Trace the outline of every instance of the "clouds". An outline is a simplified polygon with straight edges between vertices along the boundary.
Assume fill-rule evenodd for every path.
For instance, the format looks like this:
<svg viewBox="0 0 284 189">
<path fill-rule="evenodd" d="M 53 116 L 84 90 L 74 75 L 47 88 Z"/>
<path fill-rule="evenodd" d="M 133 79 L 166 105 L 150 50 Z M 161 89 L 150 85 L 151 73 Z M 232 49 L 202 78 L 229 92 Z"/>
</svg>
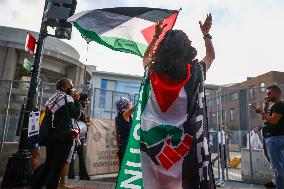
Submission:
<svg viewBox="0 0 284 189">
<path fill-rule="evenodd" d="M 204 42 L 199 28 L 198 21 L 204 19 L 210 11 L 213 15 L 213 25 L 211 33 L 212 35 L 216 53 L 216 59 L 208 72 L 207 79 L 207 83 L 221 84 L 239 82 L 245 80 L 247 76 L 256 76 L 273 70 L 278 71 L 284 71 L 284 64 L 282 60 L 282 45 L 284 42 L 282 35 L 284 28 L 284 0 L 238 0 L 221 0 L 217 1 L 207 0 L 158 0 L 154 1 L 144 0 L 124 0 L 108 1 L 78 0 L 76 12 L 93 9 L 109 7 L 135 6 L 156 7 L 171 9 L 177 9 L 182 8 L 176 24 L 175 28 L 184 30 L 193 42 L 198 51 L 198 58 L 201 59 L 205 54 Z M 142 59 L 133 55 L 115 52 L 93 42 L 89 46 L 89 51 L 86 50 L 86 44 L 77 30 L 73 29 L 73 35 L 72 40 L 66 41 L 77 49 L 80 53 L 82 62 L 87 58 L 89 64 L 95 64 L 101 70 L 131 74 L 143 74 Z M 40 27 L 41 18 L 44 4 L 44 0 L 0 0 L 1 4 L 0 9 L 0 23 L 5 26 L 16 27 L 38 31 Z"/>
<path fill-rule="evenodd" d="M 0 12 L 0 21 L 1 25 L 20 28 L 33 30 L 38 31 L 40 27 L 41 19 L 43 10 L 44 2 L 43 0 L 9 0 L 2 2 L 1 1 Z"/>
</svg>

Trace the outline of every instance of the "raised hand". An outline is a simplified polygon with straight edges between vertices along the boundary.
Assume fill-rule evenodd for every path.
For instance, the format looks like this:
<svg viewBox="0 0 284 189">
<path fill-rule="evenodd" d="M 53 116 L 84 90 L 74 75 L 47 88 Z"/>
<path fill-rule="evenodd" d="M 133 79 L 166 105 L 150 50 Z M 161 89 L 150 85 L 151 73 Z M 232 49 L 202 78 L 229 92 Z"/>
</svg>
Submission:
<svg viewBox="0 0 284 189">
<path fill-rule="evenodd" d="M 200 28 L 204 36 L 209 33 L 209 32 L 211 28 L 212 22 L 212 16 L 210 12 L 209 16 L 208 14 L 203 24 L 200 20 L 199 22 Z"/>
<path fill-rule="evenodd" d="M 261 107 L 257 106 L 255 108 L 255 112 L 258 113 L 262 113 L 263 111 Z"/>
<path fill-rule="evenodd" d="M 164 29 L 167 25 L 168 24 L 163 24 L 163 22 L 161 21 L 159 22 L 158 23 L 155 27 L 155 36 L 159 37 L 162 33 Z"/>
</svg>

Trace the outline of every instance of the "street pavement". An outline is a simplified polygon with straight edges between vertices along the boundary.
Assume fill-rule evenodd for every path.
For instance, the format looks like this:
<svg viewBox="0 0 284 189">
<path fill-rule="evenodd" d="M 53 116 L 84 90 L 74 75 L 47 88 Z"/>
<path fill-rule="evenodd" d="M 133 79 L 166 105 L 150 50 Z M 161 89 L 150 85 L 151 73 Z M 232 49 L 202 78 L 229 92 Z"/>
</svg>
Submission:
<svg viewBox="0 0 284 189">
<path fill-rule="evenodd" d="M 68 180 L 68 184 L 69 183 L 77 189 L 114 189 L 115 187 L 115 183 L 108 182 L 92 181 L 73 180 Z M 237 182 L 229 181 L 231 182 L 226 182 L 221 186 L 217 187 L 217 189 L 265 189 L 265 187 L 261 185 L 256 185 L 249 183 Z"/>
<path fill-rule="evenodd" d="M 87 181 L 85 180 L 79 180 L 75 179 L 77 180 L 67 180 L 68 185 L 74 186 L 74 189 L 115 189 L 115 182 L 112 181 L 104 182 L 96 180 Z M 218 182 L 215 182 L 221 184 L 216 188 L 219 189 L 264 189 L 266 188 L 262 185 L 255 185 L 250 183 L 238 182 L 229 181 L 222 183 Z M 25 187 L 23 188 L 14 188 L 17 189 L 29 189 L 29 187 Z M 2 180 L 0 177 L 0 181 Z M 1 181 L 0 183 L 1 185 Z"/>
</svg>

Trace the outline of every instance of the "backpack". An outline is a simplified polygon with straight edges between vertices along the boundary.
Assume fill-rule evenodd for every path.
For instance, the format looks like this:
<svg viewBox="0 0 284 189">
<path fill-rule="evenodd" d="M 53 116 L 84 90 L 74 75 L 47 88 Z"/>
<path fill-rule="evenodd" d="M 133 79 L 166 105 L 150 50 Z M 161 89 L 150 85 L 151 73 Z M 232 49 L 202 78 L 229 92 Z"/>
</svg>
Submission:
<svg viewBox="0 0 284 189">
<path fill-rule="evenodd" d="M 46 146 L 48 139 L 51 134 L 53 127 L 54 129 L 53 124 L 53 122 L 54 114 L 50 111 L 47 109 L 46 108 L 45 114 L 41 123 L 39 131 L 39 145 L 42 146 Z"/>
</svg>

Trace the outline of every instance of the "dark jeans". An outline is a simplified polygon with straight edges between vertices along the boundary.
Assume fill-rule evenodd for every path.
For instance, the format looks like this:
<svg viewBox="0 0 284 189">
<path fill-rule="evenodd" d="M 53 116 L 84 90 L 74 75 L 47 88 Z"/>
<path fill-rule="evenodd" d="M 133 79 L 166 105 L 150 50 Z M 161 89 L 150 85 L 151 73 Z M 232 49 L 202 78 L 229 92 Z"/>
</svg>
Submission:
<svg viewBox="0 0 284 189">
<path fill-rule="evenodd" d="M 271 137 L 266 137 L 264 138 L 265 144 L 266 145 L 270 161 L 274 171 L 276 174 L 276 188 L 279 189 L 283 189 L 284 187 L 284 136 L 269 136 Z"/>
<path fill-rule="evenodd" d="M 121 144 L 120 146 L 119 144 L 118 152 L 118 156 L 120 165 L 121 165 L 124 155 L 126 148 L 126 144 Z"/>
<path fill-rule="evenodd" d="M 32 181 L 31 188 L 34 189 L 41 189 L 45 182 L 46 186 L 46 189 L 55 189 L 57 188 L 61 172 L 67 159 L 70 152 L 71 146 L 72 148 L 73 141 L 72 139 L 68 139 L 64 141 L 60 141 L 53 138 L 50 138 L 46 146 L 46 159 L 44 165 L 39 166 L 34 172 L 33 176 L 32 177 Z"/>
<path fill-rule="evenodd" d="M 71 162 L 69 166 L 69 170 L 68 177 L 70 179 L 75 179 L 74 162 L 74 157 L 76 152 L 77 152 L 79 159 L 79 176 L 81 180 L 90 180 L 90 179 L 88 175 L 85 163 L 84 156 L 84 138 L 80 139 L 81 144 L 76 146 L 74 150 L 74 153 Z"/>
<path fill-rule="evenodd" d="M 222 156 L 221 154 L 223 151 L 224 163 L 225 168 L 227 165 L 227 156 L 226 149 L 226 145 L 223 145 L 219 144 L 220 160 Z"/>
</svg>

